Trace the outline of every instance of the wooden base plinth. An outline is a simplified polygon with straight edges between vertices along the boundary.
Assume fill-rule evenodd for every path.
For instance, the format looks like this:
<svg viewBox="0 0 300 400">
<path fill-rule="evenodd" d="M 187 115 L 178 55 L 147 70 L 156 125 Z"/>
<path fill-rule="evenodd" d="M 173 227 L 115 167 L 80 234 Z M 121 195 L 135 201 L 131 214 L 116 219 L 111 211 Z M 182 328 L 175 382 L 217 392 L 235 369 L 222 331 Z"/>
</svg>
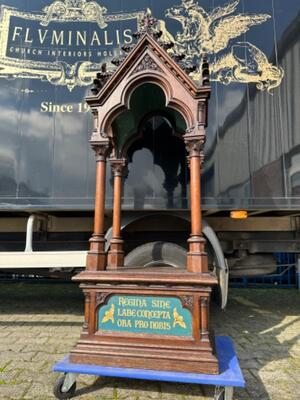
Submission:
<svg viewBox="0 0 300 400">
<path fill-rule="evenodd" d="M 133 346 L 128 344 L 120 345 L 116 343 L 110 345 L 103 343 L 102 344 L 91 341 L 80 341 L 76 347 L 70 354 L 70 361 L 73 363 L 81 363 L 124 368 L 135 368 L 156 370 L 199 373 L 215 374 L 219 374 L 218 362 L 216 357 L 212 352 L 199 349 L 183 349 L 178 347 L 170 348 L 148 346 L 148 349 L 144 346 Z"/>
<path fill-rule="evenodd" d="M 162 268 L 155 271 L 147 271 L 140 269 L 129 269 L 125 268 L 121 271 L 83 272 L 76 276 L 74 280 L 81 282 L 81 287 L 85 295 L 86 300 L 84 329 L 78 343 L 70 355 L 70 362 L 118 367 L 176 371 L 214 374 L 218 374 L 218 362 L 214 352 L 214 338 L 209 332 L 208 320 L 209 302 L 212 285 L 216 283 L 216 279 L 209 274 L 199 274 L 184 272 L 177 272 L 173 269 Z"/>
</svg>

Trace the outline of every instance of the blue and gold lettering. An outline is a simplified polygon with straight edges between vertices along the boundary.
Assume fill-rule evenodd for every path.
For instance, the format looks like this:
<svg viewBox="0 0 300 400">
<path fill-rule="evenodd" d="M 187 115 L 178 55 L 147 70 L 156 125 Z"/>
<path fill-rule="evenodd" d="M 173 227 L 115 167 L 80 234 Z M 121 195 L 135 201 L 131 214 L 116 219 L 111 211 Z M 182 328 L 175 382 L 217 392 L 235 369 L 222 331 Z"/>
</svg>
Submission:
<svg viewBox="0 0 300 400">
<path fill-rule="evenodd" d="M 191 315 L 189 310 L 183 308 L 179 298 L 173 297 L 160 297 L 148 296 L 126 295 L 113 295 L 109 300 L 107 304 L 101 307 L 98 312 L 98 327 L 99 331 L 114 331 L 134 333 L 181 336 L 192 336 L 192 328 Z"/>
</svg>

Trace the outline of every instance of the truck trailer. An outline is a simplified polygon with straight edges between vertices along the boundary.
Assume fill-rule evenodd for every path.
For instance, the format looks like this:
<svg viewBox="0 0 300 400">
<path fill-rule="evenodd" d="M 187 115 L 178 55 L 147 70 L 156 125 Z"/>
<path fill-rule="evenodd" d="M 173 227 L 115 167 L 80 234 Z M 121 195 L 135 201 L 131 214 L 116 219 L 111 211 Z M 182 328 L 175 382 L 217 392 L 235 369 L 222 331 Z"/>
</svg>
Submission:
<svg viewBox="0 0 300 400">
<path fill-rule="evenodd" d="M 298 237 L 300 222 L 300 117 L 298 110 L 300 95 L 299 69 L 300 53 L 300 3 L 296 0 L 163 0 L 128 0 L 38 0 L 32 1 L 0 0 L 0 145 L 0 262 L 1 270 L 15 273 L 27 271 L 55 277 L 70 275 L 84 266 L 93 219 L 95 170 L 93 153 L 89 144 L 93 119 L 85 99 L 103 62 L 109 67 L 112 59 L 123 54 L 122 46 L 132 44 L 142 16 L 146 10 L 158 19 L 163 40 L 173 42 L 177 52 L 199 67 L 190 74 L 191 79 L 199 79 L 203 53 L 209 62 L 212 91 L 210 100 L 204 160 L 201 182 L 202 192 L 203 226 L 211 268 L 216 268 L 225 301 L 228 272 L 232 276 L 256 276 L 271 273 L 277 268 L 274 252 L 298 253 L 300 249 Z M 184 266 L 189 228 L 189 177 L 184 144 L 180 137 L 183 122 L 176 114 L 167 116 L 157 113 L 157 106 L 163 100 L 159 91 L 152 88 L 146 95 L 137 91 L 134 101 L 148 111 L 137 127 L 135 116 L 129 115 L 115 121 L 115 128 L 124 131 L 124 138 L 135 130 L 135 140 L 128 144 L 128 160 L 122 204 L 122 234 L 126 239 L 125 262 L 152 266 L 156 264 Z M 106 236 L 108 250 L 112 223 L 112 177 L 110 169 L 107 173 Z M 176 122 L 177 132 L 173 129 L 170 118 Z"/>
</svg>

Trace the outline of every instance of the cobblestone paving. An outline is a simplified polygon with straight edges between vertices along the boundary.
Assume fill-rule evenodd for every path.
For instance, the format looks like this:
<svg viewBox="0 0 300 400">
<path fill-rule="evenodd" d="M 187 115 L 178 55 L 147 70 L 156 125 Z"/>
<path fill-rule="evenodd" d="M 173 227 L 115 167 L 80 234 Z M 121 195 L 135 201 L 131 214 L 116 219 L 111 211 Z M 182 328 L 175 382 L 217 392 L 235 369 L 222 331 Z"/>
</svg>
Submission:
<svg viewBox="0 0 300 400">
<path fill-rule="evenodd" d="M 82 323 L 83 299 L 77 286 L 57 284 L 50 285 L 21 283 L 15 284 L 2 284 L 0 286 L 0 399 L 53 399 L 52 388 L 58 375 L 51 372 L 51 366 L 69 352 L 79 336 Z M 229 303 L 226 311 L 221 311 L 217 307 L 213 308 L 213 322 L 217 334 L 230 335 L 233 339 L 247 383 L 247 388 L 235 391 L 235 400 L 300 400 L 300 294 L 295 290 L 285 290 L 275 289 L 261 290 L 231 289 Z M 78 381 L 76 397 L 85 400 L 93 399 L 112 400 L 211 400 L 212 388 L 205 392 L 203 387 L 195 385 L 122 380 L 81 376 Z"/>
</svg>

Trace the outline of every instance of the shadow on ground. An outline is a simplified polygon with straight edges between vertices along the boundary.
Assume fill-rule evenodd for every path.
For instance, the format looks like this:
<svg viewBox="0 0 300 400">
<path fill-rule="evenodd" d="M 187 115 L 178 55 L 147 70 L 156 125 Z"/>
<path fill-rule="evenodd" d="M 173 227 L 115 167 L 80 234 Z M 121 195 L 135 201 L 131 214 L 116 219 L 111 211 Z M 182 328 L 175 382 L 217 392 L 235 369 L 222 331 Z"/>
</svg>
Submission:
<svg viewBox="0 0 300 400">
<path fill-rule="evenodd" d="M 67 314 L 82 315 L 83 309 L 84 296 L 78 286 L 78 284 L 53 282 L 52 284 L 46 283 L 38 283 L 17 282 L 15 283 L 0 283 L 0 314 L 24 314 L 24 312 L 30 314 L 45 314 L 49 313 L 54 314 Z M 19 323 L 16 319 L 15 321 L 9 321 L 12 323 Z"/>
<path fill-rule="evenodd" d="M 134 400 L 143 399 L 151 399 L 156 400 L 160 399 L 173 400 L 178 399 L 182 400 L 194 398 L 196 400 L 201 399 L 205 400 L 212 392 L 214 388 L 210 388 L 205 391 L 203 387 L 198 385 L 179 384 L 175 383 L 142 381 L 110 378 L 98 378 L 92 386 L 82 388 L 76 391 L 75 398 L 98 392 L 101 396 L 101 400 L 122 399 Z M 207 393 L 209 389 L 211 393 Z"/>
<path fill-rule="evenodd" d="M 298 290 L 276 289 L 231 289 L 227 310 L 223 312 L 218 308 L 213 307 L 212 314 L 212 322 L 217 334 L 229 335 L 233 339 L 247 384 L 246 391 L 238 390 L 238 398 L 252 400 L 256 399 L 271 400 L 276 399 L 297 400 L 300 387 L 300 296 Z"/>
</svg>

